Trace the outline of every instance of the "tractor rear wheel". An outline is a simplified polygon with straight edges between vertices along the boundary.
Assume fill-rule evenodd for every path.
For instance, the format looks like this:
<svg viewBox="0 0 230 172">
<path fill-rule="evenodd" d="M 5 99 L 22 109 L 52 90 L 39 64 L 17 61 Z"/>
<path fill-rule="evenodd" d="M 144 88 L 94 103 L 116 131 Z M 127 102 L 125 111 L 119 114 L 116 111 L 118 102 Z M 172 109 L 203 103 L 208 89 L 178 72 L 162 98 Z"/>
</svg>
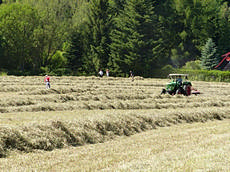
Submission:
<svg viewBox="0 0 230 172">
<path fill-rule="evenodd" d="M 190 85 L 186 85 L 185 89 L 184 89 L 186 93 L 187 96 L 191 95 L 191 86 Z"/>
</svg>

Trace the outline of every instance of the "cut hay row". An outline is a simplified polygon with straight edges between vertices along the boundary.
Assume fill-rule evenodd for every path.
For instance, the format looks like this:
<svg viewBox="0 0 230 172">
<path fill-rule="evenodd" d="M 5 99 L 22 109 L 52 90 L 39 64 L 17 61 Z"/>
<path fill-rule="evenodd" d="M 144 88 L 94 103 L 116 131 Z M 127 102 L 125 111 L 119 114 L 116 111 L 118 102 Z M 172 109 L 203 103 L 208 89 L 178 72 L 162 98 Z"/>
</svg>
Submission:
<svg viewBox="0 0 230 172">
<path fill-rule="evenodd" d="M 1 106 L 0 111 L 1 113 L 20 112 L 27 112 L 50 111 L 60 111 L 73 110 L 86 109 L 90 110 L 101 109 L 121 109 L 125 110 L 130 109 L 169 109 L 186 108 L 209 107 L 229 107 L 230 103 L 227 98 L 225 99 L 215 99 L 217 98 L 206 99 L 194 97 L 189 98 L 182 96 L 174 96 L 174 98 L 168 98 L 168 96 L 158 96 L 147 98 L 140 95 L 130 96 L 95 96 L 91 95 L 85 96 L 63 94 L 58 96 L 46 96 L 48 97 L 40 96 L 32 98 L 28 97 L 21 98 L 1 99 L 2 100 L 0 104 Z"/>
<path fill-rule="evenodd" d="M 108 115 L 98 114 L 87 119 L 75 120 L 68 121 L 64 120 L 52 120 L 41 124 L 37 123 L 32 125 L 28 124 L 20 127 L 13 127 L 5 126 L 0 127 L 0 157 L 6 157 L 10 150 L 17 150 L 25 152 L 30 152 L 36 150 L 52 150 L 58 148 L 62 148 L 66 146 L 78 146 L 86 144 L 100 143 L 111 139 L 117 136 L 121 136 L 123 135 L 128 136 L 142 131 L 154 129 L 161 127 L 168 126 L 180 123 L 207 122 L 205 121 L 217 119 L 219 120 L 227 118 L 230 119 L 229 108 L 201 108 L 199 109 L 186 109 L 180 112 L 177 110 L 164 111 L 163 115 L 158 111 L 150 111 L 144 114 L 139 114 L 138 111 L 132 111 L 128 113 L 116 112 Z"/>
</svg>

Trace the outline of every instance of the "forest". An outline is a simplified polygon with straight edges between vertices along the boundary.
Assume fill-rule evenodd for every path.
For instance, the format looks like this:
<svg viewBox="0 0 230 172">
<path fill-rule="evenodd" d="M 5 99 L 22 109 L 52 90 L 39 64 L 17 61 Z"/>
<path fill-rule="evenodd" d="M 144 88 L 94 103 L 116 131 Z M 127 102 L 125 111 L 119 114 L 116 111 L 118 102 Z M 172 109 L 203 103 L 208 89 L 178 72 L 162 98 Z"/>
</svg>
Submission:
<svg viewBox="0 0 230 172">
<path fill-rule="evenodd" d="M 4 0 L 0 0 L 0 71 L 15 75 L 39 75 L 43 74 L 62 75 L 95 75 L 100 69 L 104 70 L 108 68 L 112 76 L 127 76 L 130 70 L 134 71 L 135 75 L 146 77 L 152 77 L 158 70 L 170 65 L 174 68 L 181 68 L 187 64 L 192 62 L 201 64 L 201 69 L 212 69 L 221 59 L 221 55 L 230 50 L 230 13 L 229 2 L 225 0 L 115 0 Z"/>
</svg>

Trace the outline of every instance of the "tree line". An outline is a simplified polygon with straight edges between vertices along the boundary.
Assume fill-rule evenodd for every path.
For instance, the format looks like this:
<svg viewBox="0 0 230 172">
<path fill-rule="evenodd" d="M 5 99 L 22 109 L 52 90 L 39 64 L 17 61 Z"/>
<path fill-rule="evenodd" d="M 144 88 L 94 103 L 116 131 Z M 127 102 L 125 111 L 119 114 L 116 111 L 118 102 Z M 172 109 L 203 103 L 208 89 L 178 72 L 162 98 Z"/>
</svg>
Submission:
<svg viewBox="0 0 230 172">
<path fill-rule="evenodd" d="M 134 71 L 135 75 L 140 75 L 145 77 L 149 77 L 153 75 L 155 70 L 159 70 L 166 65 L 171 65 L 174 67 L 179 68 L 192 61 L 201 60 L 204 68 L 210 69 L 221 60 L 221 55 L 229 51 L 230 47 L 230 12 L 228 0 L 163 0 L 159 1 L 155 0 L 52 0 L 0 0 L 0 70 L 13 74 L 24 74 L 33 75 L 48 73 L 62 75 L 94 75 L 101 69 L 109 68 L 111 75 L 118 76 L 126 76 L 130 70 Z"/>
</svg>

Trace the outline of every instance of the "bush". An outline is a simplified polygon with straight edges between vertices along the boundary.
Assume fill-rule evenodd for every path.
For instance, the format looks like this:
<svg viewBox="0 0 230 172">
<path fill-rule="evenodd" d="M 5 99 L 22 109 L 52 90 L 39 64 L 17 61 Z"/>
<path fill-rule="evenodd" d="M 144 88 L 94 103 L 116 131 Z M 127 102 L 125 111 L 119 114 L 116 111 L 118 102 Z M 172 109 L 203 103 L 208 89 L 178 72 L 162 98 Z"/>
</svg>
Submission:
<svg viewBox="0 0 230 172">
<path fill-rule="evenodd" d="M 167 65 L 165 66 L 160 69 L 155 70 L 154 73 L 154 77 L 159 78 L 165 78 L 169 75 L 167 74 L 174 73 L 175 73 L 176 69 L 171 66 L 173 65 Z"/>
<path fill-rule="evenodd" d="M 189 74 L 189 78 L 192 80 L 209 81 L 227 82 L 229 82 L 230 80 L 230 71 L 226 71 L 212 70 L 192 70 L 184 69 L 180 69 L 176 71 L 179 73 L 185 73 Z"/>
<path fill-rule="evenodd" d="M 62 68 L 67 65 L 68 61 L 66 57 L 64 56 L 64 52 L 57 50 L 55 54 L 53 56 L 49 57 L 50 63 L 50 68 L 53 69 L 57 69 Z"/>
<path fill-rule="evenodd" d="M 0 72 L 0 76 L 7 76 L 7 72 Z"/>
<path fill-rule="evenodd" d="M 195 60 L 197 61 L 190 61 L 186 62 L 185 66 L 181 67 L 184 69 L 196 70 L 200 70 L 201 68 L 201 61 L 199 60 Z"/>
</svg>

